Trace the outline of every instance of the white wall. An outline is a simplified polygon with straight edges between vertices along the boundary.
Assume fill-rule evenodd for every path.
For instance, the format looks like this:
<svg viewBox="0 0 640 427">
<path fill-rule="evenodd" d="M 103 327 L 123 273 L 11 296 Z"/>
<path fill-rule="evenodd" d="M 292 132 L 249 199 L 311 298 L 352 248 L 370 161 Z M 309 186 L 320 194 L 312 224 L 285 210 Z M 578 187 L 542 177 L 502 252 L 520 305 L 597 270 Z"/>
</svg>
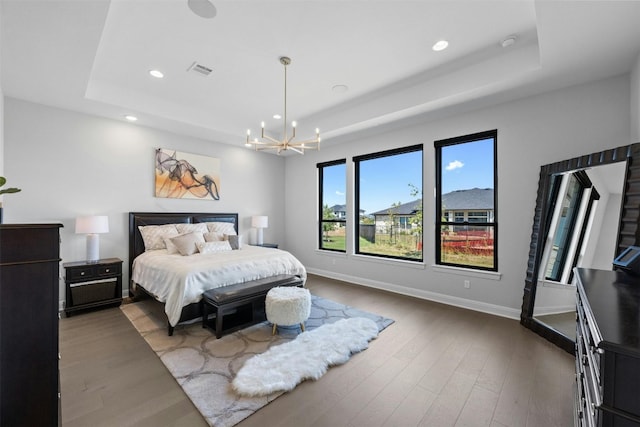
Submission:
<svg viewBox="0 0 640 427">
<path fill-rule="evenodd" d="M 631 142 L 640 142 L 640 54 L 636 59 L 636 61 L 631 73 L 631 87 L 630 91 L 631 97 L 630 107 L 631 125 Z"/>
<path fill-rule="evenodd" d="M 237 212 L 240 217 L 240 233 L 246 236 L 250 231 L 250 216 L 256 214 L 269 215 L 269 228 L 264 230 L 265 241 L 284 243 L 284 158 L 245 149 L 240 136 L 237 146 L 210 142 L 160 131 L 138 125 L 81 114 L 14 99 L 5 98 L 5 170 L 13 185 L 21 187 L 23 192 L 5 198 L 4 209 L 6 223 L 59 222 L 63 223 L 61 253 L 64 262 L 85 259 L 85 236 L 74 234 L 75 216 L 97 214 L 109 216 L 110 232 L 100 236 L 100 254 L 101 258 L 118 257 L 125 261 L 123 288 L 128 288 L 128 211 Z M 154 197 L 154 148 L 165 148 L 214 157 L 221 159 L 221 197 L 219 201 L 164 199 Z"/>
<path fill-rule="evenodd" d="M 630 143 L 629 76 L 622 76 L 552 92 L 457 116 L 411 126 L 333 146 L 325 147 L 320 151 L 286 159 L 286 203 L 287 245 L 310 271 L 327 276 L 516 318 L 520 313 L 540 165 Z M 424 142 L 424 162 L 425 226 L 424 267 L 351 255 L 343 256 L 317 252 L 317 178 L 316 163 L 347 157 L 349 176 L 347 200 L 353 200 L 353 189 L 351 156 Z M 434 200 L 431 195 L 435 186 L 435 165 L 433 141 L 498 128 L 498 251 L 499 275 L 468 274 L 468 271 L 433 267 L 435 254 L 433 242 Z M 471 280 L 469 290 L 463 287 L 463 280 Z M 347 218 L 354 218 L 351 210 Z"/>
</svg>

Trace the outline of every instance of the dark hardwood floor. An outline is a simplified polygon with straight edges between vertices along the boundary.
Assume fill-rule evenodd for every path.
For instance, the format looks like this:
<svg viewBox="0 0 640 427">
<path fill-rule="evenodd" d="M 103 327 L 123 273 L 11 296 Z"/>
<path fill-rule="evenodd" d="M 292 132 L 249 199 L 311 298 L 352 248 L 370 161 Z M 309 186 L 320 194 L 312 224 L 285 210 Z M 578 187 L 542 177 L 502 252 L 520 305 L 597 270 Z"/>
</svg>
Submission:
<svg viewBox="0 0 640 427">
<path fill-rule="evenodd" d="M 454 426 L 531 427 L 572 426 L 574 361 L 571 356 L 523 327 L 516 321 L 371 289 L 311 275 L 307 285 L 314 294 L 393 318 L 397 321 L 371 343 L 369 349 L 356 355 L 345 365 L 334 367 L 318 381 L 307 381 L 240 423 L 239 427 L 262 426 L 367 426 Z M 63 426 L 206 426 L 205 421 L 164 366 L 118 308 L 80 314 L 60 321 L 62 408 Z"/>
</svg>

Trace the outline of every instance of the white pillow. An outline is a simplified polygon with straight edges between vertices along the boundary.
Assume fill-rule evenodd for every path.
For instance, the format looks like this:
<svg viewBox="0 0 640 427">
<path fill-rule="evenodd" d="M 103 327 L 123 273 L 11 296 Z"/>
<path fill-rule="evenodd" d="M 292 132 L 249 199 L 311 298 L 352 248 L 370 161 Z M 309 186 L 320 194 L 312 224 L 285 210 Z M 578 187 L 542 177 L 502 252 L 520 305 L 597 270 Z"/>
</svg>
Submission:
<svg viewBox="0 0 640 427">
<path fill-rule="evenodd" d="M 204 242 L 204 238 L 202 233 L 193 232 L 185 234 L 175 237 L 171 238 L 172 243 L 175 245 L 181 255 L 186 256 L 192 255 L 198 252 L 197 243 Z"/>
<path fill-rule="evenodd" d="M 207 233 L 208 231 L 207 225 L 204 223 L 183 223 L 181 224 L 176 224 L 176 227 L 179 233 L 182 234 L 190 233 L 192 232 Z"/>
<path fill-rule="evenodd" d="M 208 228 L 209 232 L 220 232 L 224 234 L 236 234 L 234 224 L 229 222 L 208 222 L 206 224 Z"/>
<path fill-rule="evenodd" d="M 225 236 L 224 233 L 218 232 L 207 232 L 209 233 L 204 233 L 204 238 L 206 242 L 210 242 L 221 241 L 225 240 Z"/>
<path fill-rule="evenodd" d="M 179 253 L 178 249 L 173 242 L 172 242 L 170 237 L 165 237 L 164 240 L 168 255 L 169 254 L 177 254 Z"/>
<path fill-rule="evenodd" d="M 228 241 L 214 241 L 210 242 L 203 242 L 197 243 L 197 247 L 199 252 L 203 254 L 225 251 L 231 251 L 232 248 Z"/>
<path fill-rule="evenodd" d="M 145 250 L 154 250 L 167 248 L 164 241 L 164 237 L 174 237 L 179 234 L 174 224 L 166 224 L 164 225 L 158 225 L 140 226 L 138 227 L 144 242 Z"/>
</svg>

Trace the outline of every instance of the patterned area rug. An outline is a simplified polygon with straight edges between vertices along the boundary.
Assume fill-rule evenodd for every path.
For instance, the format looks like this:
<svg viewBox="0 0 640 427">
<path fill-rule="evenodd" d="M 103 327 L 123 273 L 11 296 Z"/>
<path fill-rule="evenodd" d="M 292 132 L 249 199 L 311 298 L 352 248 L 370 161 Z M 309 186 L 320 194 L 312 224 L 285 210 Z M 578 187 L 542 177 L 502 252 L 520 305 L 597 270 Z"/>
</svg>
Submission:
<svg viewBox="0 0 640 427">
<path fill-rule="evenodd" d="M 136 303 L 123 305 L 120 308 L 160 358 L 210 425 L 217 427 L 230 427 L 241 421 L 280 396 L 284 392 L 277 392 L 261 397 L 240 397 L 232 390 L 231 382 L 246 360 L 255 355 L 260 354 L 272 347 L 295 339 L 299 333 L 299 327 L 279 327 L 279 333 L 275 336 L 271 336 L 271 326 L 266 322 L 261 323 L 218 339 L 210 330 L 202 328 L 200 322 L 177 326 L 172 337 L 167 336 L 166 321 L 162 306 L 154 301 L 147 300 Z M 324 324 L 332 323 L 344 318 L 363 317 L 373 320 L 381 331 L 391 324 L 393 320 L 337 303 L 333 301 L 312 295 L 311 316 L 305 324 L 307 330 L 312 330 Z"/>
</svg>

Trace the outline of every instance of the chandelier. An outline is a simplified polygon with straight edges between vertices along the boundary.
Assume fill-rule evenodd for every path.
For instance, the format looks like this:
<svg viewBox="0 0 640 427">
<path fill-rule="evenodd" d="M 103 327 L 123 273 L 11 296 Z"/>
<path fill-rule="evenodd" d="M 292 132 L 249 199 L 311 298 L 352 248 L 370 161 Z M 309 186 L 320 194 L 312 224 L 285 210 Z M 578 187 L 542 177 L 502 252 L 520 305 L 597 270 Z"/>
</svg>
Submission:
<svg viewBox="0 0 640 427">
<path fill-rule="evenodd" d="M 287 67 L 291 62 L 290 57 L 279 57 L 280 62 L 284 67 L 284 103 L 283 132 L 281 141 L 265 134 L 265 121 L 261 122 L 261 138 L 250 139 L 251 133 L 250 129 L 247 130 L 247 137 L 245 146 L 254 148 L 258 151 L 265 150 L 276 150 L 278 155 L 283 151 L 291 150 L 300 154 L 304 154 L 304 149 L 310 149 L 319 150 L 321 140 L 318 127 L 316 133 L 315 138 L 301 141 L 294 141 L 296 134 L 296 122 L 292 121 L 292 133 L 290 137 L 288 136 L 287 125 Z"/>
</svg>

